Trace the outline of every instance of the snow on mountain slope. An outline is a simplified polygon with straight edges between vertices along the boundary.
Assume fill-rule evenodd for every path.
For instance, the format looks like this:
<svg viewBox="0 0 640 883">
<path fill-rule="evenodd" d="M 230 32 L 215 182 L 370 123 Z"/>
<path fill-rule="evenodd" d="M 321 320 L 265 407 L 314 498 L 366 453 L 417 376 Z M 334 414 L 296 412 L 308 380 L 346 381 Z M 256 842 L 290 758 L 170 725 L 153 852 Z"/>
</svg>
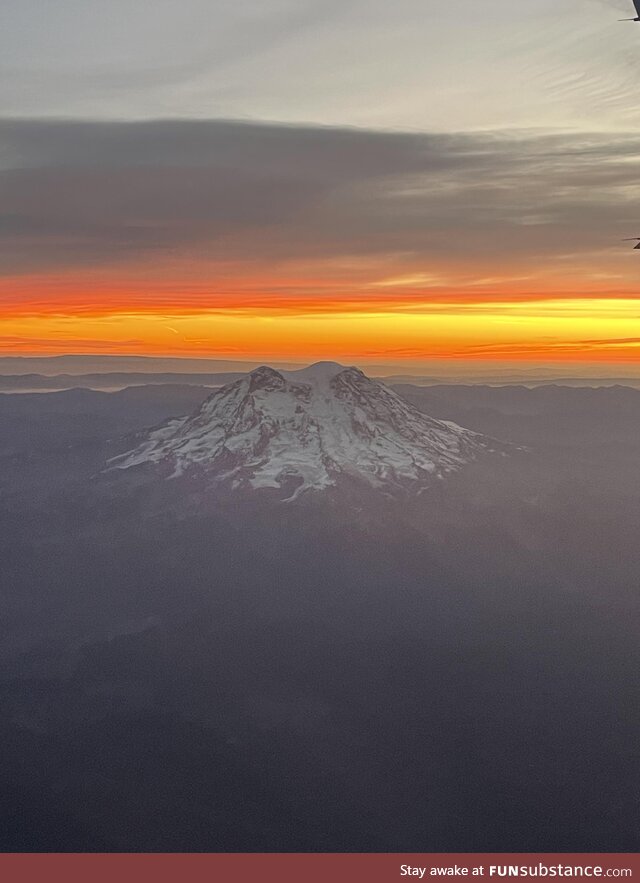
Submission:
<svg viewBox="0 0 640 883">
<path fill-rule="evenodd" d="M 323 361 L 300 371 L 283 372 L 264 366 L 213 393 L 193 416 L 172 420 L 147 434 L 139 447 L 111 461 L 109 467 L 122 470 L 153 464 L 167 477 L 205 473 L 215 481 L 230 483 L 232 487 L 269 488 L 293 488 L 293 497 L 307 490 L 321 490 L 338 484 L 345 476 L 381 488 L 411 487 L 417 489 L 474 460 L 480 453 L 502 447 L 497 442 L 452 423 L 428 418 L 387 387 L 366 377 L 361 370 Z"/>
</svg>

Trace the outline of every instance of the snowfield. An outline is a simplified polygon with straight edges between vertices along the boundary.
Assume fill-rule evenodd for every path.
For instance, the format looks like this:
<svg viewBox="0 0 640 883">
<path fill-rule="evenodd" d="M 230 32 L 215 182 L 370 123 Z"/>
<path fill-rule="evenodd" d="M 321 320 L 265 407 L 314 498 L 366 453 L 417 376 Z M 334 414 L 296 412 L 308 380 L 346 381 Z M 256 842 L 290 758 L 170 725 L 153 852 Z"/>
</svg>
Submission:
<svg viewBox="0 0 640 883">
<path fill-rule="evenodd" d="M 497 442 L 452 423 L 427 417 L 383 384 L 370 379 L 359 369 L 323 361 L 300 371 L 286 372 L 267 367 L 258 368 L 245 377 L 214 392 L 192 416 L 170 421 L 149 433 L 136 449 L 111 461 L 108 467 L 123 470 L 150 464 L 162 465 L 168 477 L 177 477 L 194 470 L 204 471 L 216 480 L 230 482 L 234 487 L 273 488 L 295 485 L 294 497 L 307 490 L 322 490 L 337 484 L 344 475 L 376 487 L 423 487 L 474 460 L 481 452 L 494 450 Z"/>
</svg>

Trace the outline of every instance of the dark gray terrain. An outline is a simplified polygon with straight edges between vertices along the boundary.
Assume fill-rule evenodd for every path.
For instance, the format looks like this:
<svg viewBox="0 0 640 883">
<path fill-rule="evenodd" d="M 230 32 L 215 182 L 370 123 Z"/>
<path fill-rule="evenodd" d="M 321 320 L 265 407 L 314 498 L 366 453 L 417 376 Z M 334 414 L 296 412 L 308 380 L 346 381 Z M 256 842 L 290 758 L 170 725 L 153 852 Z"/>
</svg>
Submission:
<svg viewBox="0 0 640 883">
<path fill-rule="evenodd" d="M 0 790 L 0 850 L 11 851 L 632 851 L 638 850 L 638 646 L 640 563 L 640 391 L 628 388 L 397 386 L 396 390 L 423 412 L 513 444 L 512 456 L 473 463 L 418 497 L 391 497 L 357 489 L 306 494 L 288 505 L 267 491 L 237 494 L 102 472 L 107 460 L 135 446 L 138 434 L 170 417 L 191 413 L 211 391 L 188 385 L 155 385 L 109 393 L 78 389 L 39 395 L 0 395 Z"/>
</svg>

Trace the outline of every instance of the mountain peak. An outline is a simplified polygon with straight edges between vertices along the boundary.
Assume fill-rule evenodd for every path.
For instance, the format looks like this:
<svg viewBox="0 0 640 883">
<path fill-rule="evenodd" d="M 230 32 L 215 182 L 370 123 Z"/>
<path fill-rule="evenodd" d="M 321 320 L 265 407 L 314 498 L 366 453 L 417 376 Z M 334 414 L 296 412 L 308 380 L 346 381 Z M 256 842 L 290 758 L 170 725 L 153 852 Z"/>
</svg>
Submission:
<svg viewBox="0 0 640 883">
<path fill-rule="evenodd" d="M 310 365 L 305 368 L 287 372 L 283 372 L 285 376 L 293 380 L 316 382 L 328 382 L 338 375 L 345 371 L 353 371 L 361 373 L 357 368 L 344 366 L 336 362 L 330 361 L 320 361 Z"/>
<path fill-rule="evenodd" d="M 260 366 L 245 377 L 214 392 L 193 415 L 171 421 L 150 432 L 136 449 L 113 460 L 109 467 L 125 470 L 137 467 L 151 468 L 168 478 L 199 474 L 206 484 L 255 489 L 268 488 L 280 489 L 292 498 L 305 491 L 326 489 L 349 481 L 387 490 L 417 491 L 477 458 L 483 452 L 500 446 L 492 440 L 448 422 L 436 420 L 420 412 L 391 389 L 367 377 L 360 369 L 322 361 L 298 371 L 279 371 L 269 366 Z"/>
<path fill-rule="evenodd" d="M 257 389 L 280 389 L 284 387 L 286 382 L 283 374 L 269 366 L 262 366 L 250 372 L 249 377 L 249 391 L 252 392 Z"/>
<path fill-rule="evenodd" d="M 347 367 L 333 361 L 321 361 L 310 365 L 305 368 L 286 371 L 273 368 L 267 365 L 260 366 L 249 373 L 251 388 L 271 384 L 281 388 L 286 381 L 302 384 L 322 385 L 330 383 L 337 376 L 345 372 L 351 372 L 362 375 L 361 371 L 354 367 Z"/>
</svg>

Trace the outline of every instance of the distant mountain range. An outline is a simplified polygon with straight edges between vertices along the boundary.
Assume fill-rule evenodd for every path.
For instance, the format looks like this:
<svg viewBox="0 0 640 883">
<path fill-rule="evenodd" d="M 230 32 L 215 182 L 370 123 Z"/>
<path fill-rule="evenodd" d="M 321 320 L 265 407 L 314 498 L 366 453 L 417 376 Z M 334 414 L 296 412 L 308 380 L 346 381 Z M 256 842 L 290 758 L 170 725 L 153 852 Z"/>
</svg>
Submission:
<svg viewBox="0 0 640 883">
<path fill-rule="evenodd" d="M 114 390 L 132 386 L 175 384 L 202 386 L 219 386 L 245 376 L 245 372 L 207 373 L 203 374 L 181 373 L 133 373 L 112 372 L 77 375 L 73 374 L 63 374 L 52 376 L 37 374 L 15 375 L 0 375 L 0 391 L 10 392 L 60 390 L 76 388 L 84 388 L 100 390 Z"/>
<path fill-rule="evenodd" d="M 107 355 L 62 355 L 58 356 L 0 356 L 0 375 L 25 374 L 42 374 L 48 376 L 63 374 L 82 375 L 98 373 L 170 373 L 175 372 L 180 374 L 197 373 L 203 374 L 236 371 L 245 372 L 259 366 L 259 361 L 137 356 Z M 295 364 L 281 364 L 283 368 L 302 367 Z"/>
<path fill-rule="evenodd" d="M 135 356 L 64 355 L 42 357 L 20 356 L 0 356 L 0 391 L 35 391 L 83 387 L 97 389 L 114 389 L 150 383 L 176 383 L 218 386 L 237 378 L 260 366 L 260 362 L 191 358 L 170 358 Z M 543 365 L 526 368 L 485 363 L 441 363 L 427 362 L 422 373 L 390 373 L 394 367 L 380 365 L 360 366 L 371 376 L 383 379 L 386 384 L 408 383 L 423 386 L 465 383 L 497 385 L 520 384 L 532 386 L 557 383 L 569 386 L 601 386 L 622 385 L 640 387 L 640 373 L 632 367 L 623 370 L 618 366 L 585 366 L 583 376 L 565 376 L 566 367 Z M 301 364 L 271 363 L 277 370 L 299 370 Z"/>
<path fill-rule="evenodd" d="M 88 374 L 66 374 L 50 375 L 37 373 L 23 374 L 0 374 L 0 392 L 34 392 L 57 391 L 78 388 L 112 391 L 134 386 L 174 384 L 207 387 L 218 387 L 245 377 L 248 371 L 221 371 L 209 373 L 148 372 L 100 372 Z M 410 385 L 429 387 L 445 384 L 450 385 L 467 384 L 497 386 L 547 386 L 556 385 L 576 387 L 600 387 L 625 386 L 640 389 L 640 378 L 557 378 L 541 379 L 521 378 L 499 379 L 479 375 L 471 379 L 426 377 L 406 375 L 377 377 L 386 385 Z"/>
</svg>

